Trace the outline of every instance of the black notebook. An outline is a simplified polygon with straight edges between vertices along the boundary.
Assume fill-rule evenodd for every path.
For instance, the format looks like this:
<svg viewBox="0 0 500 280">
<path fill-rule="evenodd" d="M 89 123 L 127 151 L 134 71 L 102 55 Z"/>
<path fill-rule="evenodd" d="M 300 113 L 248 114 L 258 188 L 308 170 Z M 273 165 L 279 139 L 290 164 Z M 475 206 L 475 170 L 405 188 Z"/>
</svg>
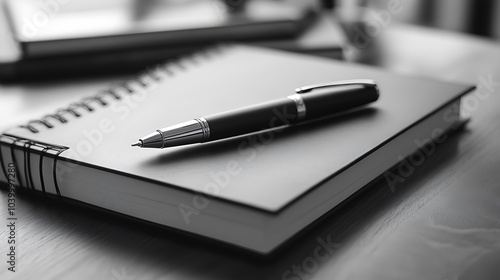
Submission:
<svg viewBox="0 0 500 280">
<path fill-rule="evenodd" d="M 20 187 L 92 205 L 147 221 L 206 237 L 262 254 L 270 253 L 307 226 L 419 148 L 423 144 L 457 124 L 460 118 L 460 97 L 473 90 L 473 86 L 396 75 L 379 69 L 309 56 L 249 46 L 236 45 L 211 49 L 179 60 L 148 69 L 146 73 L 115 87 L 103 91 L 43 118 L 5 131 L 1 138 L 2 172 L 0 178 L 5 183 L 9 166 L 15 165 Z M 208 143 L 159 150 L 137 149 L 129 144 L 157 129 L 198 117 L 284 97 L 292 93 L 296 87 L 317 83 L 360 78 L 377 80 L 380 90 L 380 99 L 369 106 L 343 114 L 304 124 Z"/>
</svg>

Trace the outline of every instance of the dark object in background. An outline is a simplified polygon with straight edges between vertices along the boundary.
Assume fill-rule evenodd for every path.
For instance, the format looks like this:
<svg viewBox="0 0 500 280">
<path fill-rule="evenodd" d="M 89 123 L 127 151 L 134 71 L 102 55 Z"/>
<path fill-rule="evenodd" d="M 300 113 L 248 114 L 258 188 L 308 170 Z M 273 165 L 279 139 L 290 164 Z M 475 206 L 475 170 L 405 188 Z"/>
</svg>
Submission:
<svg viewBox="0 0 500 280">
<path fill-rule="evenodd" d="M 234 13 L 238 13 L 244 11 L 247 0 L 224 0 L 224 2 L 230 11 L 230 12 Z"/>
<path fill-rule="evenodd" d="M 10 61 L 11 57 L 7 57 L 9 47 L 1 45 L 7 41 L 0 38 L 0 81 L 16 81 L 24 79 L 37 80 L 35 79 L 62 78 L 76 76 L 132 73 L 142 70 L 149 65 L 156 64 L 168 58 L 174 58 L 207 46 L 203 45 L 191 47 L 169 48 L 160 48 L 121 52 L 108 52 L 90 55 L 79 55 L 70 57 L 27 59 Z M 319 16 L 306 31 L 301 33 L 298 37 L 273 40 L 262 40 L 247 42 L 254 45 L 294 52 L 310 54 L 329 58 L 340 59 L 344 58 L 342 46 L 346 40 L 341 28 L 327 16 Z M 0 36 L 5 37 L 4 33 L 0 32 Z M 0 23 L 0 31 L 2 26 Z"/>
<path fill-rule="evenodd" d="M 97 0 L 91 1 L 81 1 L 60 6 L 52 11 L 43 12 L 35 0 L 7 0 L 6 8 L 13 35 L 23 51 L 23 58 L 29 58 L 96 53 L 111 51 L 137 49 L 155 47 L 192 46 L 196 44 L 218 42 L 223 40 L 238 41 L 272 38 L 284 38 L 296 36 L 305 27 L 305 23 L 312 15 L 308 5 L 292 5 L 287 2 L 277 2 L 258 0 L 252 1 L 242 13 L 231 13 L 228 7 L 211 0 L 201 0 L 176 2 L 147 0 L 111 1 L 110 3 Z M 40 20 L 45 12 L 45 22 Z"/>
<path fill-rule="evenodd" d="M 320 0 L 321 2 L 322 7 L 325 9 L 326 9 L 330 10 L 334 8 L 336 3 L 335 4 L 335 0 Z"/>
<path fill-rule="evenodd" d="M 213 43 L 224 41 L 247 41 L 296 37 L 313 22 L 316 13 L 305 5 L 300 7 L 287 5 L 281 2 L 252 1 L 250 6 L 243 1 L 228 1 L 234 4 L 240 2 L 240 10 L 244 6 L 248 8 L 236 15 L 232 9 L 218 6 L 216 1 L 186 1 L 170 6 L 164 1 L 123 1 L 132 5 L 117 8 L 108 3 L 97 1 L 76 2 L 53 9 L 54 13 L 47 25 L 38 27 L 32 22 L 35 15 L 45 10 L 37 9 L 36 1 L 14 0 L 4 7 L 8 12 L 10 29 L 3 27 L 0 36 L 3 41 L 11 41 L 10 44 L 0 44 L 0 81 L 11 81 L 16 79 L 58 77 L 77 75 L 126 72 L 142 69 L 148 65 L 192 51 Z M 114 24 L 99 24 L 99 17 Z M 192 15 L 195 14 L 208 15 L 204 20 Z M 100 3 L 106 7 L 102 10 L 96 9 Z M 26 4 L 35 4 L 31 9 L 26 9 Z M 175 15 L 175 19 L 164 15 Z M 113 15 L 116 21 L 110 20 Z M 116 15 L 117 11 L 123 15 Z M 165 21 L 157 20 L 167 18 Z M 94 11 L 96 16 L 92 17 Z"/>
</svg>

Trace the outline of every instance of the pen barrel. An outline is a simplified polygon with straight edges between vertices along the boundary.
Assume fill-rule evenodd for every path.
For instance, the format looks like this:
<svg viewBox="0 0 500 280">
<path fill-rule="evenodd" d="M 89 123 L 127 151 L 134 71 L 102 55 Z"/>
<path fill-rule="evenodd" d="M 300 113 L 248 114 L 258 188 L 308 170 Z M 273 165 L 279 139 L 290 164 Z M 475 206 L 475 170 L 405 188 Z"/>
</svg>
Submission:
<svg viewBox="0 0 500 280">
<path fill-rule="evenodd" d="M 281 99 L 239 109 L 212 115 L 205 117 L 210 127 L 210 137 L 209 141 L 231 137 L 286 125 L 298 122 L 298 115 L 295 102 L 289 99 Z"/>
<path fill-rule="evenodd" d="M 302 121 L 323 117 L 364 105 L 377 100 L 379 95 L 377 87 L 353 86 L 346 86 L 341 89 L 335 90 L 315 90 L 314 92 L 291 96 L 291 97 L 234 110 L 208 116 L 205 117 L 210 129 L 210 138 L 203 141 L 211 141 L 245 134 L 296 123 Z M 304 107 L 300 113 L 298 107 L 301 107 L 297 99 L 302 99 Z"/>
<path fill-rule="evenodd" d="M 334 114 L 361 106 L 368 104 L 377 100 L 379 96 L 378 87 L 350 86 L 346 86 L 341 89 L 333 90 L 317 90 L 313 93 L 308 93 L 300 94 L 304 102 L 306 109 L 305 119 L 312 119 Z"/>
</svg>

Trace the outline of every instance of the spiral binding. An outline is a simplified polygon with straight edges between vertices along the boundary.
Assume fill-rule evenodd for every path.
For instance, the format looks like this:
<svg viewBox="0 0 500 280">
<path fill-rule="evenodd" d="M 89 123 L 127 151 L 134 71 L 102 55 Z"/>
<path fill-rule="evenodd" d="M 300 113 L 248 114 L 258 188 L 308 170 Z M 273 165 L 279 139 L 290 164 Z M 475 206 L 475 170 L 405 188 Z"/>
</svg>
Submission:
<svg viewBox="0 0 500 280">
<path fill-rule="evenodd" d="M 100 92 L 93 96 L 84 98 L 81 101 L 70 104 L 68 107 L 57 110 L 54 114 L 49 114 L 37 120 L 33 120 L 19 127 L 27 129 L 33 133 L 37 133 L 40 131 L 34 126 L 41 125 L 49 129 L 56 127 L 54 121 L 62 124 L 70 121 L 64 114 L 70 114 L 76 118 L 80 118 L 87 112 L 94 112 L 97 108 L 109 106 L 110 101 L 107 99 L 115 100 L 119 100 L 123 98 L 123 94 L 134 94 L 134 90 L 131 85 L 134 82 L 143 87 L 148 87 L 148 79 L 157 82 L 161 80 L 166 76 L 170 77 L 180 70 L 183 71 L 189 68 L 188 64 L 198 65 L 202 60 L 207 60 L 216 55 L 220 54 L 222 50 L 226 49 L 229 45 L 220 45 L 187 56 L 165 62 L 157 65 L 152 68 L 148 68 L 134 78 L 116 85 Z M 3 175 L 8 178 L 6 159 L 8 158 L 7 154 L 10 154 L 10 159 L 16 167 L 22 166 L 23 174 L 18 174 L 19 187 L 40 191 L 45 195 L 51 194 L 46 189 L 46 183 L 52 181 L 55 193 L 59 199 L 64 198 L 58 185 L 57 174 L 57 162 L 61 153 L 69 149 L 69 147 L 62 146 L 45 143 L 29 139 L 21 138 L 15 135 L 5 133 L 0 135 L 0 167 L 3 171 Z M 43 173 L 44 160 L 53 159 L 52 175 Z M 37 150 L 40 156 L 37 163 L 32 155 L 32 150 Z M 10 146 L 10 151 L 2 155 L 2 146 Z M 16 156 L 15 150 L 22 150 L 22 156 Z M 38 174 L 37 180 L 33 179 L 37 172 Z"/>
<path fill-rule="evenodd" d="M 53 114 L 46 115 L 40 119 L 32 120 L 26 124 L 18 126 L 27 129 L 33 133 L 39 132 L 35 125 L 41 125 L 51 130 L 55 126 L 51 120 L 55 120 L 62 124 L 70 121 L 64 115 L 69 113 L 76 118 L 82 117 L 82 113 L 77 110 L 82 109 L 87 112 L 93 112 L 97 108 L 95 104 L 101 107 L 105 107 L 109 105 L 109 101 L 105 100 L 107 96 L 119 101 L 123 97 L 119 92 L 120 88 L 129 94 L 135 94 L 134 89 L 129 85 L 133 82 L 136 82 L 143 87 L 149 86 L 145 80 L 151 79 L 157 82 L 164 78 L 159 73 L 172 77 L 177 72 L 171 69 L 175 67 L 180 70 L 184 71 L 188 69 L 187 64 L 191 63 L 196 65 L 202 60 L 210 59 L 212 56 L 220 54 L 223 50 L 228 48 L 230 45 L 218 45 L 208 49 L 175 59 L 171 59 L 164 62 L 153 67 L 149 67 L 134 78 L 118 84 L 100 92 L 93 96 L 84 98 L 78 102 L 71 103 L 68 107 L 59 109 Z"/>
<path fill-rule="evenodd" d="M 52 178 L 56 196 L 60 198 L 62 197 L 57 179 L 57 161 L 60 154 L 69 148 L 68 147 L 53 145 L 32 140 L 20 138 L 14 135 L 6 134 L 2 134 L 0 137 L 0 143 L 10 145 L 10 154 L 11 160 L 15 167 L 16 173 L 18 175 L 16 180 L 20 186 L 32 190 L 36 190 L 34 176 L 32 161 L 32 150 L 34 146 L 41 150 L 38 165 L 37 163 L 40 186 L 43 194 L 48 194 L 46 190 L 46 182 L 47 178 L 44 178 L 43 167 L 43 160 L 48 157 L 53 158 Z M 2 145 L 0 145 L 0 166 L 7 181 L 9 179 L 4 156 L 2 153 Z M 16 147 L 22 151 L 22 157 L 17 157 L 15 153 Z M 22 165 L 24 173 L 20 174 L 18 167 Z M 49 150 L 56 154 L 49 154 Z"/>
</svg>

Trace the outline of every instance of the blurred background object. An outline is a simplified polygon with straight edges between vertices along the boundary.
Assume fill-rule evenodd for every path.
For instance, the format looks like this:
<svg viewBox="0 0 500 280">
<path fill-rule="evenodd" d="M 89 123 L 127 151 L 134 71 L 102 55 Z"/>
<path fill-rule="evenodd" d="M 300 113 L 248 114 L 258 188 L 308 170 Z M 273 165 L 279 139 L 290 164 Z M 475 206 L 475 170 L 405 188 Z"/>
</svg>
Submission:
<svg viewBox="0 0 500 280">
<path fill-rule="evenodd" d="M 155 63 L 203 48 L 210 44 L 229 41 L 239 41 L 248 42 L 268 40 L 290 40 L 300 35 L 315 21 L 317 12 L 315 1 L 221 0 L 114 0 L 107 1 L 59 0 L 39 1 L 35 0 L 4 0 L 3 15 L 0 25 L 2 41 L 10 41 L 1 45 L 0 66 L 0 81 L 31 78 L 44 79 L 52 77 L 78 76 L 88 74 L 94 75 L 103 73 L 134 72 Z"/>
<path fill-rule="evenodd" d="M 311 10 L 305 5 L 289 5 L 284 1 L 279 2 L 262 0 L 251 1 L 247 4 L 241 0 L 224 1 L 234 3 L 230 5 L 219 5 L 219 1 L 211 0 L 195 0 L 173 1 L 147 0 L 69 1 L 63 5 L 56 1 L 18 0 L 6 0 L 6 12 L 9 17 L 14 37 L 23 49 L 23 56 L 29 58 L 80 54 L 152 47 L 190 46 L 200 43 L 210 43 L 225 40 L 240 40 L 244 41 L 257 39 L 294 37 L 307 26 L 307 21 L 311 16 Z"/>
<path fill-rule="evenodd" d="M 342 27 L 348 42 L 344 48 L 344 55 L 348 60 L 357 62 L 380 65 L 384 64 L 384 54 L 381 49 L 387 50 L 389 46 L 379 46 L 381 41 L 388 43 L 382 38 L 387 30 L 402 24 L 422 25 L 428 27 L 492 38 L 496 39 L 500 38 L 500 17 L 496 16 L 500 13 L 500 1 L 488 0 L 481 1 L 465 0 L 443 0 L 437 1 L 423 0 L 323 0 L 323 6 L 333 10 L 334 16 Z M 419 42 L 424 46 L 425 42 Z"/>
<path fill-rule="evenodd" d="M 441 0 L 437 1 L 433 0 L 371 0 L 367 1 L 350 1 L 357 2 L 359 6 L 367 6 L 376 9 L 383 9 L 387 7 L 392 3 L 399 3 L 405 7 L 399 14 L 395 15 L 395 19 L 405 22 L 448 30 L 495 38 L 500 38 L 500 1 L 494 0 L 481 0 L 477 1 L 471 0 Z M 338 3 L 343 1 L 337 0 Z"/>
<path fill-rule="evenodd" d="M 0 82 L 30 79 L 46 79 L 128 73 L 133 73 L 150 65 L 185 54 L 218 42 L 236 41 L 285 50 L 379 65 L 384 59 L 379 42 L 386 28 L 403 23 L 415 24 L 495 38 L 500 38 L 500 16 L 500 1 L 444 0 L 437 1 L 425 0 L 111 0 L 105 1 L 91 0 L 0 0 L 3 4 L 0 19 Z"/>
</svg>

